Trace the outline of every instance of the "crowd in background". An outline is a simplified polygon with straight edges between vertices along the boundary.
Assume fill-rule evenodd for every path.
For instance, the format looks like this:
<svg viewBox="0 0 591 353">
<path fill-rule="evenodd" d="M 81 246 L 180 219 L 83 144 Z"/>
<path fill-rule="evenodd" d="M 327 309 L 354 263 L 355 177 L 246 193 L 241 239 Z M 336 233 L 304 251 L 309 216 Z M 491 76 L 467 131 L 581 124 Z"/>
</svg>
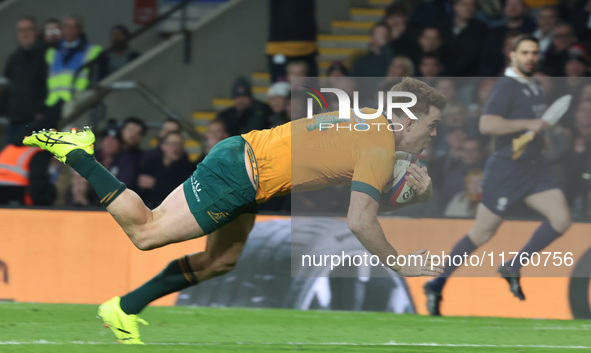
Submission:
<svg viewBox="0 0 591 353">
<path fill-rule="evenodd" d="M 426 207 L 412 207 L 402 213 L 418 216 L 472 217 L 481 194 L 482 167 L 493 150 L 494 140 L 478 132 L 479 115 L 496 80 L 509 64 L 512 39 L 522 33 L 533 34 L 540 42 L 541 65 L 538 75 L 548 94 L 548 104 L 565 92 L 574 95 L 570 110 L 560 124 L 546 132 L 545 158 L 551 164 L 554 175 L 566 194 L 576 220 L 591 219 L 591 80 L 586 79 L 590 72 L 591 24 L 591 1 L 515 0 L 481 1 L 477 0 L 395 1 L 385 9 L 385 17 L 371 28 L 367 50 L 361 50 L 347 61 L 333 61 L 326 71 L 318 68 L 314 0 L 271 1 L 269 38 L 266 49 L 271 81 L 266 102 L 255 99 L 251 82 L 239 76 L 229 89 L 235 105 L 218 113 L 209 126 L 202 159 L 214 144 L 224 138 L 257 129 L 270 128 L 304 116 L 307 97 L 291 87 L 295 78 L 321 76 L 323 87 L 335 87 L 351 93 L 364 87 L 355 77 L 380 77 L 370 90 L 387 90 L 402 76 L 419 77 L 442 92 L 449 99 L 436 137 L 421 156 L 434 182 L 435 194 Z M 149 151 L 140 151 L 147 127 L 141 119 L 129 118 L 120 125 L 113 120 L 101 131 L 96 153 L 97 159 L 129 187 L 137 191 L 150 207 L 157 206 L 168 193 L 195 169 L 184 149 L 180 123 L 171 119 L 164 123 L 158 135 L 158 146 Z M 34 18 L 24 18 L 17 23 L 19 46 L 8 62 L 4 75 L 13 82 L 12 90 L 4 95 L 3 113 L 10 118 L 9 136 L 21 137 L 21 127 L 44 121 L 55 122 L 54 113 L 47 103 L 48 91 L 46 81 L 51 68 L 46 56 L 47 48 L 61 48 L 66 57 L 87 42 L 81 19 L 71 16 L 62 20 L 46 20 L 41 37 Z M 43 185 L 52 185 L 62 192 L 46 193 L 44 200 L 32 204 L 97 205 L 96 196 L 80 176 L 62 170 L 62 166 L 48 158 L 44 163 L 50 172 Z M 139 55 L 127 45 L 128 30 L 121 26 L 113 26 L 111 40 L 114 50 L 101 57 L 87 79 L 99 79 L 118 69 Z M 329 192 L 309 196 L 293 196 L 312 210 L 341 210 L 347 199 Z M 263 210 L 290 211 L 290 196 L 269 202 Z M 363 103 L 376 107 L 375 97 L 371 96 Z M 515 214 L 529 216 L 525 208 Z M 336 108 L 336 101 L 331 100 L 328 108 Z M 294 40 L 302 45 L 293 47 Z"/>
</svg>

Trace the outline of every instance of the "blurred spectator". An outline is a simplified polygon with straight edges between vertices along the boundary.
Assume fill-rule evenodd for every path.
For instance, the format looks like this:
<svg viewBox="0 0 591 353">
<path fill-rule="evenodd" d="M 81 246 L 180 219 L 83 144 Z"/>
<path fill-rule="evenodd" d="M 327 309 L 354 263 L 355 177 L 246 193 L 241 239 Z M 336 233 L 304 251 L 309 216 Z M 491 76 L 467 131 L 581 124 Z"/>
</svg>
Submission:
<svg viewBox="0 0 591 353">
<path fill-rule="evenodd" d="M 446 69 L 446 73 L 450 76 L 475 76 L 479 73 L 480 55 L 482 51 L 487 29 L 485 24 L 475 18 L 476 8 L 476 0 L 453 0 L 453 7 L 455 15 L 452 19 L 444 21 L 440 26 L 444 44 L 442 49 L 443 61 Z"/>
<path fill-rule="evenodd" d="M 53 48 L 57 48 L 58 44 L 62 38 L 61 24 L 59 20 L 54 18 L 52 18 L 45 21 L 44 28 L 44 32 L 43 34 L 45 46 L 48 48 L 52 47 Z"/>
<path fill-rule="evenodd" d="M 309 64 L 303 61 L 294 61 L 289 63 L 286 67 L 287 77 L 286 76 L 287 81 L 291 83 L 294 78 L 301 78 L 310 76 L 310 71 Z"/>
<path fill-rule="evenodd" d="M 480 116 L 483 108 L 485 106 L 491 91 L 493 87 L 496 82 L 496 78 L 484 78 L 481 80 L 479 80 L 477 88 L 475 92 L 475 98 L 469 108 L 470 114 L 473 116 Z"/>
<path fill-rule="evenodd" d="M 90 86 L 92 80 L 98 75 L 97 68 L 93 68 L 93 72 L 88 68 L 81 70 L 76 78 L 74 76 L 77 70 L 85 64 L 98 57 L 103 48 L 89 43 L 84 33 L 83 21 L 79 17 L 72 15 L 67 15 L 62 22 L 62 30 L 63 38 L 58 44 L 56 48 L 49 48 L 46 54 L 46 58 L 49 69 L 49 73 L 47 81 L 47 85 L 49 92 L 45 102 L 48 108 L 46 116 L 50 126 L 56 126 L 58 121 L 61 117 L 62 105 L 67 102 L 73 100 L 72 91 L 73 89 L 75 94 L 85 90 Z"/>
<path fill-rule="evenodd" d="M 420 28 L 424 28 L 452 17 L 453 13 L 452 0 L 438 0 L 436 1 L 417 1 L 411 13 L 409 22 Z"/>
<path fill-rule="evenodd" d="M 583 77 L 587 75 L 588 67 L 588 60 L 584 56 L 580 55 L 570 55 L 566 62 L 564 71 L 566 77 Z"/>
<path fill-rule="evenodd" d="M 167 118 L 167 119 L 162 125 L 162 126 L 157 135 L 159 143 L 161 143 L 161 142 L 165 136 L 172 132 L 182 132 L 182 128 L 181 123 L 177 120 L 173 118 Z"/>
<path fill-rule="evenodd" d="M 252 95 L 250 82 L 245 78 L 240 77 L 236 80 L 232 89 L 232 96 L 234 100 L 234 107 L 229 108 L 219 113 L 217 119 L 223 120 L 229 131 L 231 136 L 242 134 L 254 130 L 259 130 L 267 128 L 271 125 L 269 119 L 272 113 L 270 107 L 266 104 L 254 99 Z"/>
<path fill-rule="evenodd" d="M 544 7 L 552 6 L 556 6 L 557 5 L 559 1 L 557 0 L 524 0 L 524 2 L 528 8 L 533 9 L 540 9 Z"/>
<path fill-rule="evenodd" d="M 544 59 L 540 71 L 551 76 L 564 76 L 564 68 L 569 55 L 568 51 L 575 42 L 575 39 L 572 27 L 568 24 L 563 23 L 556 25 L 553 38 L 552 43 L 544 55 Z"/>
<path fill-rule="evenodd" d="M 162 152 L 161 157 L 155 157 L 143 159 L 140 165 L 140 173 L 138 177 L 138 183 L 139 193 L 148 208 L 156 208 L 166 197 L 170 193 L 190 176 L 195 169 L 193 164 L 191 164 L 184 149 L 184 140 L 181 132 L 173 132 L 167 134 L 163 139 L 159 147 Z"/>
<path fill-rule="evenodd" d="M 212 148 L 219 142 L 229 137 L 230 137 L 227 127 L 223 120 L 215 119 L 210 121 L 206 135 L 206 142 L 204 148 L 204 152 L 197 162 L 198 165 L 207 155 Z"/>
<path fill-rule="evenodd" d="M 415 72 L 414 65 L 410 58 L 406 56 L 402 55 L 397 55 L 399 56 L 394 57 L 388 67 L 387 77 L 392 78 L 400 78 L 408 76 L 414 76 Z"/>
<path fill-rule="evenodd" d="M 419 73 L 421 77 L 430 79 L 441 76 L 444 70 L 444 67 L 439 57 L 435 54 L 424 54 L 421 59 L 419 66 Z"/>
<path fill-rule="evenodd" d="M 23 137 L 31 131 L 23 131 L 17 142 L 9 144 L 0 151 L 0 205 L 10 205 L 19 206 L 24 205 L 47 206 L 52 205 L 56 195 L 55 189 L 50 180 L 49 170 L 49 166 L 52 156 L 51 154 L 36 147 L 23 146 L 21 142 Z"/>
<path fill-rule="evenodd" d="M 330 78 L 341 77 L 345 77 L 349 76 L 349 74 L 348 70 L 343 62 L 339 60 L 335 60 L 331 62 L 331 64 L 327 70 L 326 74 L 330 81 Z"/>
<path fill-rule="evenodd" d="M 386 23 L 378 23 L 373 28 L 371 32 L 371 38 L 369 44 L 369 50 L 367 54 L 358 58 L 353 64 L 352 73 L 352 77 L 380 77 L 385 75 L 388 65 L 388 61 L 386 56 L 383 51 L 383 47 L 390 41 L 390 29 Z"/>
<path fill-rule="evenodd" d="M 327 86 L 340 89 L 347 93 L 349 97 L 353 97 L 354 92 L 357 88 L 356 83 L 353 79 L 348 76 L 348 71 L 343 62 L 338 60 L 334 60 L 331 64 L 327 71 Z M 333 96 L 329 98 L 333 103 L 337 103 L 336 96 Z M 362 96 L 364 92 L 361 92 Z"/>
<path fill-rule="evenodd" d="M 503 14 L 504 10 L 503 6 L 504 4 L 504 0 L 478 0 L 478 6 L 477 17 L 486 24 L 489 28 L 498 26 L 503 23 Z"/>
<path fill-rule="evenodd" d="M 569 178 L 567 185 L 566 194 L 570 204 L 574 206 L 575 210 L 574 214 L 578 214 L 581 218 L 581 214 L 585 209 L 590 212 L 591 204 L 587 203 L 587 196 L 591 190 L 591 101 L 581 101 L 576 110 L 575 124 L 576 130 L 573 147 L 568 156 L 568 169 L 567 174 Z"/>
<path fill-rule="evenodd" d="M 528 33 L 529 34 L 533 33 L 536 28 L 536 24 L 534 20 L 528 15 L 528 8 L 523 0 L 507 0 L 505 4 L 504 11 L 506 22 L 506 28 L 509 29 L 518 30 L 524 33 Z"/>
<path fill-rule="evenodd" d="M 449 130 L 444 133 L 442 132 L 444 126 L 440 125 L 441 128 L 438 127 L 437 135 L 437 139 L 434 143 L 434 158 L 431 171 L 432 173 L 431 177 L 435 187 L 440 188 L 447 175 L 453 170 L 460 165 L 462 156 L 462 146 L 464 141 L 467 137 L 467 134 L 465 130 L 459 127 L 450 128 Z"/>
<path fill-rule="evenodd" d="M 147 127 L 143 121 L 135 117 L 129 117 L 125 119 L 121 128 L 121 150 L 118 154 L 118 159 L 121 164 L 125 165 L 125 169 L 120 169 L 117 178 L 126 184 L 129 189 L 137 190 L 137 174 L 138 176 L 140 162 L 143 156 L 143 152 L 141 148 L 142 140 L 147 131 Z"/>
<path fill-rule="evenodd" d="M 162 150 L 160 147 L 165 136 L 166 136 L 170 133 L 175 132 L 182 133 L 182 127 L 179 121 L 172 118 L 168 118 L 162 125 L 157 135 L 158 142 L 158 146 L 155 148 L 144 152 L 141 158 L 142 160 L 151 159 L 158 159 L 162 157 Z"/>
<path fill-rule="evenodd" d="M 304 117 L 307 115 L 306 106 L 307 98 L 300 92 L 291 92 L 291 98 L 288 102 L 287 112 L 290 116 L 290 120 L 296 120 Z"/>
<path fill-rule="evenodd" d="M 308 64 L 308 75 L 314 77 L 318 75 L 317 70 L 316 56 L 317 50 L 316 39 L 317 31 L 315 15 L 315 0 L 275 0 L 270 2 L 270 16 L 269 39 L 266 46 L 266 53 L 268 58 L 271 76 L 273 82 L 286 78 L 286 65 L 294 61 L 302 61 Z"/>
<path fill-rule="evenodd" d="M 492 28 L 488 31 L 483 49 L 482 57 L 480 68 L 480 72 L 482 76 L 494 76 L 499 74 L 504 68 L 503 48 L 507 32 L 513 30 L 523 33 L 533 33 L 536 28 L 535 22 L 529 17 L 527 7 L 522 0 L 507 0 L 504 9 L 505 24 Z"/>
<path fill-rule="evenodd" d="M 404 5 L 399 2 L 394 2 L 385 9 L 385 21 L 390 29 L 391 37 L 389 45 L 394 55 L 404 55 L 410 58 L 414 62 L 418 62 L 420 55 L 420 47 L 418 43 L 418 30 L 413 26 L 408 23 L 409 15 L 409 11 Z"/>
<path fill-rule="evenodd" d="M 425 27 L 421 32 L 421 34 L 418 39 L 421 50 L 421 55 L 423 56 L 426 54 L 440 54 L 441 48 L 443 44 L 442 36 L 440 31 L 438 27 Z"/>
<path fill-rule="evenodd" d="M 70 169 L 72 174 L 71 183 L 66 196 L 66 206 L 73 207 L 101 207 L 100 201 L 96 193 L 92 188 L 87 180 L 85 179 L 78 173 L 72 169 Z"/>
<path fill-rule="evenodd" d="M 115 120 L 111 120 L 101 134 L 102 138 L 100 142 L 100 147 L 95 153 L 96 159 L 108 170 L 121 181 L 125 183 L 130 189 L 137 190 L 136 186 L 139 164 L 140 155 L 135 156 L 127 150 L 123 150 L 121 138 L 120 128 Z M 126 134 L 129 135 L 129 129 L 133 127 L 134 123 L 129 123 Z"/>
<path fill-rule="evenodd" d="M 444 207 L 455 195 L 463 190 L 464 186 L 464 180 L 468 173 L 476 169 L 482 171 L 484 167 L 485 158 L 483 158 L 483 153 L 481 144 L 479 140 L 475 138 L 467 138 L 460 144 L 460 160 L 444 177 L 443 183 L 441 189 L 440 198 L 441 206 Z"/>
<path fill-rule="evenodd" d="M 24 134 L 24 129 L 33 122 L 36 122 L 34 129 L 49 128 L 55 126 L 44 126 L 43 121 L 44 102 L 47 94 L 46 80 L 47 76 L 47 66 L 45 62 L 45 51 L 37 44 L 37 27 L 35 17 L 24 17 L 16 23 L 19 48 L 9 56 L 4 71 L 4 76 L 10 81 L 10 85 L 5 101 L 1 110 L 5 112 L 9 120 L 9 124 L 7 132 L 7 143 L 18 142 Z"/>
<path fill-rule="evenodd" d="M 136 117 L 127 117 L 123 123 L 121 130 L 121 138 L 123 145 L 122 147 L 127 150 L 133 151 L 133 153 L 140 153 L 142 140 L 145 135 L 147 131 L 147 126 L 143 121 Z"/>
<path fill-rule="evenodd" d="M 446 205 L 443 214 L 444 217 L 454 217 L 471 218 L 475 217 L 478 204 L 480 202 L 482 195 L 482 189 L 481 184 L 483 176 L 482 170 L 478 169 L 474 169 L 465 176 L 463 183 L 463 191 L 456 194 L 454 196 Z"/>
<path fill-rule="evenodd" d="M 538 12 L 537 17 L 537 24 L 538 28 L 533 34 L 539 41 L 540 53 L 540 57 L 543 61 L 545 53 L 551 45 L 554 34 L 554 30 L 558 22 L 559 17 L 557 8 L 553 6 L 546 6 L 541 8 Z"/>
<path fill-rule="evenodd" d="M 457 99 L 457 92 L 456 85 L 455 81 L 451 78 L 442 78 L 438 79 L 434 86 L 448 101 L 448 105 L 454 103 L 456 103 Z M 461 105 L 459 106 L 463 109 Z"/>
<path fill-rule="evenodd" d="M 569 22 L 573 27 L 577 38 L 581 41 L 587 41 L 591 39 L 591 1 L 587 0 L 577 0 Z"/>
<path fill-rule="evenodd" d="M 137 58 L 140 54 L 129 46 L 128 40 L 130 36 L 129 30 L 124 25 L 116 25 L 111 30 L 110 39 L 110 43 L 112 47 L 111 51 L 105 54 L 105 62 L 101 64 L 104 66 L 104 72 L 99 76 L 102 78 L 107 76 L 118 70 L 130 62 Z"/>
<path fill-rule="evenodd" d="M 290 98 L 290 84 L 286 82 L 277 82 L 272 84 L 267 94 L 269 103 L 272 113 L 271 117 L 269 118 L 271 126 L 272 127 L 278 126 L 290 121 L 289 116 L 287 112 L 287 102 Z"/>
</svg>

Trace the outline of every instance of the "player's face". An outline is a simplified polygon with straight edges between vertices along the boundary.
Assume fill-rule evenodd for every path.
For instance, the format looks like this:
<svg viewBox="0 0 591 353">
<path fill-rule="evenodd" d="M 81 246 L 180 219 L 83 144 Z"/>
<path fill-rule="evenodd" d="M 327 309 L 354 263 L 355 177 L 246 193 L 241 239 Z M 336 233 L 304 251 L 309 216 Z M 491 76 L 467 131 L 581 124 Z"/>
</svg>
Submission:
<svg viewBox="0 0 591 353">
<path fill-rule="evenodd" d="M 407 128 L 407 133 L 405 138 L 407 147 L 409 153 L 418 154 L 424 150 L 426 146 L 436 134 L 436 130 L 441 118 L 441 111 L 435 107 L 431 106 L 428 113 L 425 115 L 421 115 L 417 116 L 418 120 L 414 120 L 412 126 Z"/>
<path fill-rule="evenodd" d="M 537 71 L 539 64 L 539 48 L 538 44 L 532 41 L 527 40 L 523 40 L 518 46 L 515 51 L 511 52 L 511 57 L 514 69 L 523 75 L 523 76 L 530 77 Z"/>
</svg>

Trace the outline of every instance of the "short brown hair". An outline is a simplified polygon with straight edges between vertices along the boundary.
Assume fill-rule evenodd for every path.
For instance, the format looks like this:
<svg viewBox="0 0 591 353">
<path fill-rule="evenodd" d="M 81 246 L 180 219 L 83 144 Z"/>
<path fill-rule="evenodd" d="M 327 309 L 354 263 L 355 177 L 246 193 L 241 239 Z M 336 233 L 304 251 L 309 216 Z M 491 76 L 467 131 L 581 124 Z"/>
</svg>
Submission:
<svg viewBox="0 0 591 353">
<path fill-rule="evenodd" d="M 410 109 L 416 115 L 427 115 L 431 106 L 443 110 L 446 105 L 446 98 L 438 91 L 424 82 L 410 77 L 404 77 L 401 81 L 392 87 L 389 91 L 395 91 L 402 92 L 400 91 L 409 92 L 415 94 L 417 98 L 416 104 Z M 407 98 L 401 97 L 393 97 L 394 100 L 399 99 L 402 101 L 407 101 Z"/>
<path fill-rule="evenodd" d="M 521 42 L 526 41 L 530 41 L 535 42 L 539 47 L 539 41 L 537 38 L 530 34 L 521 34 L 512 40 L 512 51 L 515 52 L 519 46 Z"/>
</svg>

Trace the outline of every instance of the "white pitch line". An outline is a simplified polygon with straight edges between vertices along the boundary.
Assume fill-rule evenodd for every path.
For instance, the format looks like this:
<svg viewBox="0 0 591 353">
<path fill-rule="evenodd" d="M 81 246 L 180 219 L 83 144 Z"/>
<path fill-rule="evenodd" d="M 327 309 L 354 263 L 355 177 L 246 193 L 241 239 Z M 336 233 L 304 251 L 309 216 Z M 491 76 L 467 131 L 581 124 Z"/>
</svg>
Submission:
<svg viewBox="0 0 591 353">
<path fill-rule="evenodd" d="M 362 343 L 340 342 L 322 342 L 318 343 L 304 342 L 195 342 L 155 343 L 145 343 L 149 345 L 178 346 L 196 346 L 219 345 L 228 345 L 232 344 L 243 345 L 284 345 L 307 346 L 401 346 L 456 347 L 487 348 L 534 348 L 557 349 L 591 349 L 591 346 L 570 346 L 548 345 L 520 345 L 522 344 L 510 345 L 480 344 L 447 344 L 443 343 L 399 342 L 392 341 L 383 343 Z M 27 341 L 0 341 L 0 345 L 97 345 L 113 345 L 117 343 L 85 341 L 55 342 L 45 340 Z"/>
</svg>

